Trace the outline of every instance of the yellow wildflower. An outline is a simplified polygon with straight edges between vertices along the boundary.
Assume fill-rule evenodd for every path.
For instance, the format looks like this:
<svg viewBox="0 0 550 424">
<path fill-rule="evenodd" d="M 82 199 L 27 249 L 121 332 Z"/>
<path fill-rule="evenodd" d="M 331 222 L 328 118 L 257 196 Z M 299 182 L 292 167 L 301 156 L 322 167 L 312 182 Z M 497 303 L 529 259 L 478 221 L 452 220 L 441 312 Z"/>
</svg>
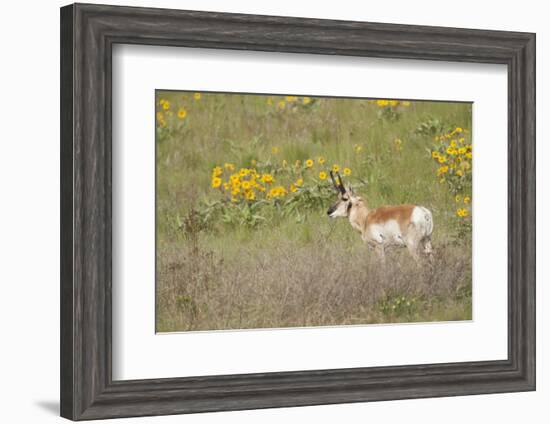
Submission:
<svg viewBox="0 0 550 424">
<path fill-rule="evenodd" d="M 178 115 L 177 113 L 178 118 L 183 119 L 186 117 L 187 113 L 188 112 L 184 109 L 186 108 L 181 107 L 178 111 Z"/>
<path fill-rule="evenodd" d="M 308 97 L 304 97 L 302 100 L 302 103 L 305 105 L 309 104 L 311 101 L 312 100 Z"/>
<path fill-rule="evenodd" d="M 471 198 L 469 196 L 465 196 L 464 198 L 464 202 L 465 204 L 469 204 L 471 202 Z"/>
<path fill-rule="evenodd" d="M 460 195 L 456 195 L 455 198 L 455 202 L 458 203 L 461 201 L 461 197 Z"/>
<path fill-rule="evenodd" d="M 399 104 L 399 101 L 395 100 L 390 100 L 389 102 L 390 106 L 395 107 Z"/>
<path fill-rule="evenodd" d="M 216 188 L 220 186 L 222 183 L 222 179 L 218 177 L 213 177 L 211 183 L 212 188 Z"/>
<path fill-rule="evenodd" d="M 448 160 L 447 159 L 445 156 L 441 156 L 441 154 L 438 158 L 438 162 L 440 163 L 444 163 Z"/>
<path fill-rule="evenodd" d="M 241 168 L 239 172 L 239 176 L 242 177 L 243 177 L 249 174 L 249 170 L 245 168 Z"/>
<path fill-rule="evenodd" d="M 459 169 L 459 170 L 456 171 L 456 175 L 460 177 L 461 176 L 463 176 L 463 171 Z"/>
<path fill-rule="evenodd" d="M 251 182 L 249 181 L 243 181 L 242 184 L 242 188 L 245 190 L 249 190 L 251 187 Z"/>
<path fill-rule="evenodd" d="M 234 164 L 230 163 L 225 163 L 224 166 L 224 168 L 230 171 L 233 171 L 235 167 Z"/>
<path fill-rule="evenodd" d="M 280 110 L 284 110 L 286 105 L 285 101 L 283 100 L 282 100 L 277 103 L 277 106 Z"/>
<path fill-rule="evenodd" d="M 319 174 L 319 179 L 321 180 L 325 180 L 327 178 L 327 174 L 325 172 L 321 171 Z"/>
<path fill-rule="evenodd" d="M 218 176 L 222 174 L 223 173 L 223 169 L 219 166 L 215 166 L 217 167 L 213 168 L 212 173 L 213 176 Z"/>
<path fill-rule="evenodd" d="M 317 159 L 318 163 L 322 165 L 323 164 L 325 163 L 325 158 L 321 157 L 318 157 Z"/>
<path fill-rule="evenodd" d="M 411 102 L 409 101 L 403 101 L 402 100 L 401 105 L 405 107 L 409 107 L 411 104 Z"/>
<path fill-rule="evenodd" d="M 303 184 L 303 180 L 302 178 L 298 178 L 295 183 L 298 186 L 302 186 Z"/>
<path fill-rule="evenodd" d="M 296 96 L 285 96 L 285 100 L 288 102 L 293 102 L 297 100 L 299 98 Z"/>
<path fill-rule="evenodd" d="M 464 130 L 460 127 L 456 127 L 454 131 L 457 133 L 460 133 Z"/>
<path fill-rule="evenodd" d="M 197 101 L 201 99 L 201 93 L 197 92 L 193 95 L 194 100 L 198 100 Z"/>
<path fill-rule="evenodd" d="M 437 159 L 439 157 L 439 153 L 436 151 L 432 151 L 432 158 Z"/>
<path fill-rule="evenodd" d="M 388 105 L 389 103 L 389 101 L 387 100 L 379 99 L 381 100 L 377 100 L 376 103 L 379 107 L 384 107 Z"/>
<path fill-rule="evenodd" d="M 170 109 L 170 102 L 168 101 L 164 101 L 166 102 L 162 103 L 162 106 L 164 110 L 166 110 Z"/>
<path fill-rule="evenodd" d="M 268 193 L 267 197 L 269 198 L 278 197 L 282 197 L 286 195 L 287 193 L 286 189 L 285 188 L 281 186 L 277 186 L 277 187 L 272 188 Z"/>
<path fill-rule="evenodd" d="M 464 154 L 466 153 L 466 149 L 465 147 L 461 147 L 458 149 L 458 153 L 463 155 Z"/>
<path fill-rule="evenodd" d="M 394 140 L 394 145 L 396 150 L 399 151 L 402 149 L 402 140 L 398 138 Z"/>
<path fill-rule="evenodd" d="M 297 187 L 293 184 L 291 184 L 289 188 L 292 193 L 293 191 L 293 193 L 297 191 Z"/>
<path fill-rule="evenodd" d="M 449 168 L 446 164 L 445 166 L 440 167 L 438 170 L 437 175 L 440 176 L 448 172 Z"/>
<path fill-rule="evenodd" d="M 467 217 L 469 214 L 467 209 L 463 208 L 458 208 L 456 212 L 457 216 L 462 217 Z"/>
<path fill-rule="evenodd" d="M 310 168 L 311 167 L 313 166 L 314 162 L 312 159 L 307 159 L 305 162 L 306 167 Z"/>
<path fill-rule="evenodd" d="M 264 183 L 272 183 L 274 179 L 273 180 L 273 176 L 270 174 L 263 174 L 261 178 L 261 181 Z"/>
<path fill-rule="evenodd" d="M 250 190 L 245 192 L 245 198 L 248 200 L 254 200 L 255 198 L 255 194 L 253 190 Z"/>
<path fill-rule="evenodd" d="M 339 165 L 335 164 L 333 164 L 332 169 L 333 172 L 339 172 L 340 168 Z"/>
<path fill-rule="evenodd" d="M 344 175 L 348 175 L 347 176 L 351 175 L 351 169 L 346 167 L 343 170 Z"/>
</svg>

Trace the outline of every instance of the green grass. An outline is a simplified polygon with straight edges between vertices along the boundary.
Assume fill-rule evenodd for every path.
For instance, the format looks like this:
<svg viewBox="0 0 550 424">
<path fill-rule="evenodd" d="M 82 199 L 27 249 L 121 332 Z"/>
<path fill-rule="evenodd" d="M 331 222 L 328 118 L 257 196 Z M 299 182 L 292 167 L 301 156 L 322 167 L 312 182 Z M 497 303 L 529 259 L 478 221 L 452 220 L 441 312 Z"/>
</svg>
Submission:
<svg viewBox="0 0 550 424">
<path fill-rule="evenodd" d="M 166 126 L 157 130 L 156 150 L 157 176 L 157 330 L 162 331 L 424 321 L 471 319 L 471 233 L 458 232 L 454 194 L 434 176 L 437 168 L 430 154 L 434 135 L 416 133 L 415 128 L 431 119 L 437 119 L 450 127 L 471 128 L 471 105 L 466 103 L 414 102 L 408 107 L 398 107 L 398 120 L 381 119 L 379 106 L 364 99 L 317 99 L 307 105 L 287 102 L 284 111 L 276 106 L 283 97 L 272 96 L 272 105 L 267 104 L 268 96 L 211 94 L 203 92 L 199 101 L 191 93 L 158 91 L 157 108 Z M 428 207 L 433 213 L 435 225 L 433 244 L 436 251 L 436 266 L 429 272 L 417 268 L 404 251 L 392 251 L 391 269 L 383 271 L 346 220 L 328 220 L 326 211 L 332 200 L 323 201 L 319 206 L 286 216 L 274 207 L 265 207 L 260 211 L 266 220 L 253 227 L 213 219 L 207 228 L 181 225 L 192 211 L 204 207 L 204 202 L 220 199 L 221 194 L 210 186 L 212 169 L 227 162 L 250 168 L 252 160 L 280 164 L 283 159 L 291 163 L 319 156 L 326 158 L 325 170 L 334 163 L 352 168 L 352 175 L 345 180 L 358 186 L 357 190 L 372 208 L 385 204 L 415 203 Z M 401 314 L 383 307 L 389 296 L 416 297 L 416 307 Z M 171 117 L 158 103 L 161 98 L 170 101 Z M 188 112 L 183 120 L 176 116 L 180 106 Z M 401 139 L 399 150 L 395 139 Z M 358 154 L 355 145 L 362 146 Z M 316 164 L 315 173 L 322 168 Z"/>
</svg>

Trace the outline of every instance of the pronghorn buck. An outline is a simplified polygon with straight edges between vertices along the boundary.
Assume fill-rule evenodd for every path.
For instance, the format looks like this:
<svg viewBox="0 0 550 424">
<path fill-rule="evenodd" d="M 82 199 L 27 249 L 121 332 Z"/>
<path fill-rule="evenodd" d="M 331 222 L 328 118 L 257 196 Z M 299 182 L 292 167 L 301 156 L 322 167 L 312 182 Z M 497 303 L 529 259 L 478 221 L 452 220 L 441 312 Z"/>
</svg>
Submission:
<svg viewBox="0 0 550 424">
<path fill-rule="evenodd" d="M 387 247 L 407 247 L 414 260 L 419 264 L 421 252 L 431 260 L 432 254 L 431 237 L 433 230 L 433 220 L 431 212 L 423 206 L 411 205 L 382 206 L 375 209 L 369 209 L 365 200 L 355 194 L 351 186 L 345 188 L 341 176 L 337 173 L 338 183 L 335 179 L 332 170 L 330 174 L 335 188 L 338 192 L 338 200 L 326 213 L 332 218 L 343 217 L 348 219 L 352 227 L 361 233 L 362 240 L 377 252 L 381 260 L 385 261 L 385 251 Z"/>
</svg>

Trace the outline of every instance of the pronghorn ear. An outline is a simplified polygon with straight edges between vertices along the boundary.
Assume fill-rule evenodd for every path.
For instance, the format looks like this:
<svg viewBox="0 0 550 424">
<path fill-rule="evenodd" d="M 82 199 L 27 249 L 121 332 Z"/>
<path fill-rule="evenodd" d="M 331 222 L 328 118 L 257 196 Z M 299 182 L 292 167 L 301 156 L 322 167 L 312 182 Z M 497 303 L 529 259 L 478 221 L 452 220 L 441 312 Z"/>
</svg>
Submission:
<svg viewBox="0 0 550 424">
<path fill-rule="evenodd" d="M 353 188 L 351 184 L 349 184 L 348 187 L 348 191 L 350 195 L 354 196 L 355 194 Z"/>
</svg>

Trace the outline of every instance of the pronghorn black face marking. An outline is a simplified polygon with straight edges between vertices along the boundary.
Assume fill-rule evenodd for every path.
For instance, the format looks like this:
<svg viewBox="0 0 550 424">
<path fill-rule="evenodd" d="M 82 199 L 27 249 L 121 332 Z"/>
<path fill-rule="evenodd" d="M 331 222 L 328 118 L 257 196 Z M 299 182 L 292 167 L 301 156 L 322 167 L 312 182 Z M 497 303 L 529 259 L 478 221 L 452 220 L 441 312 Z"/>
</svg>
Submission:
<svg viewBox="0 0 550 424">
<path fill-rule="evenodd" d="M 328 214 L 331 218 L 342 217 L 347 217 L 354 203 L 354 201 L 359 199 L 346 193 L 345 195 L 339 194 L 338 199 L 335 204 L 330 207 L 327 211 L 327 216 Z"/>
<path fill-rule="evenodd" d="M 353 193 L 351 186 L 347 189 L 345 187 L 341 178 L 337 172 L 338 182 L 335 181 L 334 175 L 332 171 L 330 171 L 330 175 L 333 182 L 334 187 L 338 192 L 338 199 L 336 203 L 327 210 L 327 215 L 332 218 L 341 217 L 347 217 L 353 205 L 354 200 L 357 200 Z"/>
</svg>

